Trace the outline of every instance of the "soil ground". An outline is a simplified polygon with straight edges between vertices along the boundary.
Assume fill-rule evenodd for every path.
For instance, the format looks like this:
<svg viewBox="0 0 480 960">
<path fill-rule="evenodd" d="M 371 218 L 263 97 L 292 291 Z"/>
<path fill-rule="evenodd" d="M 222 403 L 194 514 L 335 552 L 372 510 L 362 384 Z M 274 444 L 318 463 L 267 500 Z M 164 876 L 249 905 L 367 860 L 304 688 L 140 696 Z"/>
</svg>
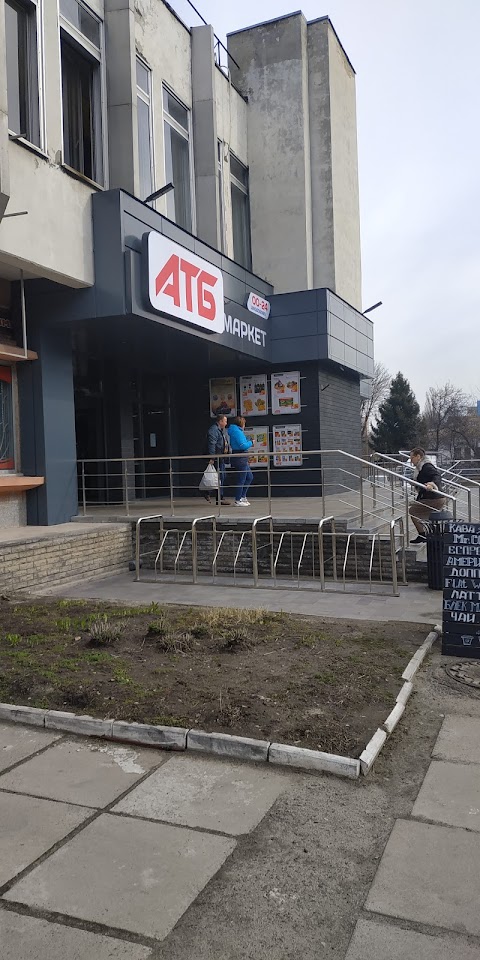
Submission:
<svg viewBox="0 0 480 960">
<path fill-rule="evenodd" d="M 69 600 L 7 600 L 0 600 L 0 697 L 1 701 L 133 721 L 192 727 L 294 744 L 357 757 L 394 704 L 405 665 L 427 634 L 426 625 L 326 619 L 264 611 L 152 605 L 124 609 L 117 604 Z"/>
</svg>

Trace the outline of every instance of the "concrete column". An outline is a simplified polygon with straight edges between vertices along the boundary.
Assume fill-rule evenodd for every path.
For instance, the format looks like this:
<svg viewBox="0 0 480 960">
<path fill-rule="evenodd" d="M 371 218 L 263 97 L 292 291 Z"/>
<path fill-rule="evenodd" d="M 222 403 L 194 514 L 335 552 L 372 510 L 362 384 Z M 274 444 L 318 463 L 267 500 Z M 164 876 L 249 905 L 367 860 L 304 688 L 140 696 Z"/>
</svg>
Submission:
<svg viewBox="0 0 480 960">
<path fill-rule="evenodd" d="M 8 119 L 7 81 L 6 62 L 5 12 L 4 0 L 0 0 L 0 221 L 5 211 L 10 197 L 9 158 Z"/>
<path fill-rule="evenodd" d="M 105 0 L 105 19 L 108 128 L 109 188 L 122 188 L 137 196 L 139 187 L 139 171 L 137 125 L 136 64 L 135 39 L 135 0 Z"/>
<path fill-rule="evenodd" d="M 268 279 L 279 293 L 312 288 L 311 176 L 310 165 L 307 38 L 307 24 L 303 14 L 297 13 L 229 35 L 228 47 L 241 69 L 232 67 L 232 77 L 235 84 L 248 99 L 248 158 L 249 166 L 253 270 Z"/>
<path fill-rule="evenodd" d="M 220 232 L 217 185 L 217 139 L 216 116 L 214 44 L 214 35 L 212 26 L 192 27 L 192 80 L 193 102 L 193 134 L 196 192 L 197 236 L 205 242 L 218 249 L 220 245 Z"/>
<path fill-rule="evenodd" d="M 42 317 L 29 317 L 29 346 L 38 353 L 38 360 L 18 364 L 18 375 L 22 471 L 26 476 L 45 476 L 45 485 L 27 494 L 27 523 L 35 525 L 47 525 L 68 522 L 77 512 L 77 476 L 71 330 L 70 324 L 55 324 Z"/>
<path fill-rule="evenodd" d="M 328 18 L 323 17 L 308 24 L 308 49 L 313 229 L 313 274 L 315 287 L 328 287 L 356 308 L 361 310 L 361 267 L 355 73 Z"/>
</svg>

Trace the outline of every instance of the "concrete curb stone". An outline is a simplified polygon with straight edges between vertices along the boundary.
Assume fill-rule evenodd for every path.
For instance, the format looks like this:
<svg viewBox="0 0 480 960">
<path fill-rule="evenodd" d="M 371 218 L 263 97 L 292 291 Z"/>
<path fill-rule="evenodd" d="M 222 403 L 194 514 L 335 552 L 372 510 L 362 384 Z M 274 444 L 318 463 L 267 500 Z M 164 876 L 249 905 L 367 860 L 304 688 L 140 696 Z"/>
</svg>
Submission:
<svg viewBox="0 0 480 960">
<path fill-rule="evenodd" d="M 396 703 L 405 705 L 410 697 L 413 691 L 413 685 L 411 681 L 407 681 L 402 686 L 399 693 L 396 698 Z"/>
<path fill-rule="evenodd" d="M 303 769 L 327 772 L 354 779 L 358 779 L 360 772 L 360 761 L 352 758 L 339 756 L 303 748 L 283 744 L 271 743 L 268 755 L 268 761 L 273 764 L 297 767 Z"/>
<path fill-rule="evenodd" d="M 37 726 L 44 727 L 46 710 L 32 707 L 6 704 L 1 703 L 0 706 L 0 720 L 5 720 Z"/>
<path fill-rule="evenodd" d="M 111 738 L 115 740 L 125 741 L 166 750 L 185 751 L 187 742 L 187 729 L 175 727 L 161 726 L 121 721 L 111 721 L 112 725 Z"/>
<path fill-rule="evenodd" d="M 390 736 L 397 725 L 404 713 L 406 708 L 405 704 L 397 702 L 395 706 L 382 725 L 382 729 Z"/>
<path fill-rule="evenodd" d="M 266 741 L 240 737 L 217 733 L 210 733 L 193 729 L 188 731 L 187 738 L 187 750 L 214 754 L 220 756 L 226 756 L 245 761 L 267 762 L 270 743 Z"/>
<path fill-rule="evenodd" d="M 76 715 L 72 713 L 56 711 L 45 711 L 45 728 L 63 731 L 75 734 L 79 734 L 87 736 L 100 737 L 111 739 L 112 734 L 112 729 L 114 721 L 110 719 L 103 720 L 85 715 Z"/>
<path fill-rule="evenodd" d="M 363 775 L 367 775 L 378 756 L 387 738 L 387 732 L 379 727 L 360 756 L 360 764 Z"/>
</svg>

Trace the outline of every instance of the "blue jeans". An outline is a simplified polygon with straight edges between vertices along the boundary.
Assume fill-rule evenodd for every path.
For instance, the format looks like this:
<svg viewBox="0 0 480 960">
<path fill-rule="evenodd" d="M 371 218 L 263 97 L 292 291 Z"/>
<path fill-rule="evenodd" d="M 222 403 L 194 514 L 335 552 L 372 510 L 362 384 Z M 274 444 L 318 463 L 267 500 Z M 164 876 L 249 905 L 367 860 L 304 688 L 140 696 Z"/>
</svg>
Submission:
<svg viewBox="0 0 480 960">
<path fill-rule="evenodd" d="M 235 499 L 238 501 L 246 497 L 249 488 L 253 480 L 253 474 L 250 468 L 247 457 L 240 457 L 231 462 L 235 463 L 236 471 L 236 478 Z"/>
</svg>

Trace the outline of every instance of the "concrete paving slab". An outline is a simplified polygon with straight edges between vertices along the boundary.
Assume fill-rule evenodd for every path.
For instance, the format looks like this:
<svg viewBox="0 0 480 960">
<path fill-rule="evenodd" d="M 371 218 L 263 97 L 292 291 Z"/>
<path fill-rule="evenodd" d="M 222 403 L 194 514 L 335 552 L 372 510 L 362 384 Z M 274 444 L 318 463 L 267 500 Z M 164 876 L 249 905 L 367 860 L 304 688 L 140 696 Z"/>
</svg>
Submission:
<svg viewBox="0 0 480 960">
<path fill-rule="evenodd" d="M 0 792 L 0 886 L 9 881 L 57 842 L 82 823 L 93 811 L 87 808 Z"/>
<path fill-rule="evenodd" d="M 471 763 L 480 764 L 480 719 L 471 717 L 454 716 L 448 715 L 444 720 L 435 745 L 432 756 L 437 759 L 451 760 Z"/>
<path fill-rule="evenodd" d="M 110 744 L 101 744 L 97 742 L 68 740 L 56 744 L 46 753 L 27 761 L 16 769 L 0 777 L 0 787 L 22 793 L 94 807 L 102 807 L 110 803 L 131 786 L 151 768 L 161 762 L 162 756 L 158 752 L 141 748 L 137 749 Z"/>
<path fill-rule="evenodd" d="M 41 729 L 19 726 L 12 724 L 0 724 L 0 771 L 10 767 L 14 764 L 29 757 L 36 752 L 54 742 L 60 738 L 60 734 L 47 732 Z"/>
<path fill-rule="evenodd" d="M 234 849 L 235 840 L 165 825 L 103 814 L 8 891 L 4 899 L 16 901 L 153 938 L 163 939 Z"/>
<path fill-rule="evenodd" d="M 358 920 L 345 960 L 453 960 L 478 960 L 478 948 L 461 942 L 458 937 L 442 936 L 433 936 L 408 930 L 383 923 L 378 923 L 367 920 Z"/>
<path fill-rule="evenodd" d="M 147 960 L 152 955 L 149 948 L 55 923 L 17 914 L 0 909 L 0 942 L 2 946 L 2 960 L 23 960 L 30 957 L 36 960 Z"/>
<path fill-rule="evenodd" d="M 235 836 L 249 832 L 260 822 L 280 793 L 286 789 L 289 781 L 268 769 L 203 758 L 183 756 L 172 758 L 159 770 L 154 773 L 115 806 L 113 810 L 164 822 L 219 831 Z"/>
<path fill-rule="evenodd" d="M 432 761 L 412 811 L 412 816 L 419 817 L 480 832 L 480 772 L 475 764 L 466 764 Z"/>
<path fill-rule="evenodd" d="M 480 937 L 480 914 L 478 910 L 478 889 L 480 874 L 480 836 L 462 829 L 425 824 L 412 821 L 397 820 L 384 852 L 380 865 L 366 901 L 366 909 L 391 916 L 433 925 Z"/>
<path fill-rule="evenodd" d="M 110 577 L 82 582 L 78 584 L 44 588 L 40 593 L 47 595 L 123 602 L 130 604 L 147 604 L 153 602 L 219 607 L 232 606 L 244 609 L 263 608 L 269 610 L 337 618 L 386 621 L 393 620 L 434 625 L 442 621 L 441 596 L 421 585 L 401 586 L 399 598 L 389 594 L 384 596 L 366 595 L 362 596 L 348 592 L 321 592 L 314 590 L 283 589 L 247 588 L 206 584 L 163 583 L 134 582 L 132 574 L 125 573 Z"/>
</svg>

